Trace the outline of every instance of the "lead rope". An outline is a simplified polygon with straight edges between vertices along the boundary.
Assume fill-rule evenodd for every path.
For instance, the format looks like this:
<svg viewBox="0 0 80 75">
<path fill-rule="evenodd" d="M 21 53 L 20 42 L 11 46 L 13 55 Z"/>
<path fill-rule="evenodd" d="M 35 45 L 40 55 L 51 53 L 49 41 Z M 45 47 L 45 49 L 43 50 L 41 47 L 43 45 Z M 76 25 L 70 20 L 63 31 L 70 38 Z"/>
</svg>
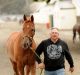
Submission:
<svg viewBox="0 0 80 75">
<path fill-rule="evenodd" d="M 33 52 L 41 61 L 42 62 L 43 62 L 40 58 L 38 54 L 36 53 L 32 47 L 29 48 L 33 51 Z M 42 68 L 40 74 L 41 75 L 43 71 L 43 70 Z"/>
</svg>

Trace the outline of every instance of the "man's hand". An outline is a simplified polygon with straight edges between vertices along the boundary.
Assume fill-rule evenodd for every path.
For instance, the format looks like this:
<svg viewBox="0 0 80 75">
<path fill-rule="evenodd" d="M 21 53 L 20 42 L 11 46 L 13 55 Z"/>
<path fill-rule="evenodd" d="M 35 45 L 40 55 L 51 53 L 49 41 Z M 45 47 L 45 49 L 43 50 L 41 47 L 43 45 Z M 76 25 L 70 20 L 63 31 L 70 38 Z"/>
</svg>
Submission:
<svg viewBox="0 0 80 75">
<path fill-rule="evenodd" d="M 44 69 L 45 67 L 44 63 L 40 63 L 39 65 L 38 63 L 38 67 L 41 69 Z"/>
<path fill-rule="evenodd" d="M 74 71 L 74 67 L 73 67 L 68 70 L 72 73 Z"/>
</svg>

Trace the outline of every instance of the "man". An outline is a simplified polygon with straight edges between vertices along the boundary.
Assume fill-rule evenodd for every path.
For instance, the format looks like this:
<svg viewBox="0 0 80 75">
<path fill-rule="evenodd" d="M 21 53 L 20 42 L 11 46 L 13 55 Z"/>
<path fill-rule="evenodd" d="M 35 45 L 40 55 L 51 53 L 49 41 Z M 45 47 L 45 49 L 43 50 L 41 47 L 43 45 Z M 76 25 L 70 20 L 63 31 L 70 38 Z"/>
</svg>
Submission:
<svg viewBox="0 0 80 75">
<path fill-rule="evenodd" d="M 65 65 L 64 66 L 65 59 L 64 58 L 65 56 L 70 66 L 70 69 L 69 69 L 72 73 L 74 70 L 74 66 L 72 57 L 69 51 L 68 45 L 62 40 L 61 40 L 59 36 L 59 32 L 57 28 L 52 28 L 50 32 L 50 38 L 47 39 L 42 41 L 38 46 L 36 50 L 36 52 L 38 55 L 37 57 L 36 55 L 36 60 L 38 63 L 39 68 L 44 69 L 45 69 L 45 75 L 65 75 L 65 69 L 64 71 Z M 43 53 L 42 52 L 44 53 L 44 62 L 41 61 L 38 56 L 39 56 Z"/>
</svg>

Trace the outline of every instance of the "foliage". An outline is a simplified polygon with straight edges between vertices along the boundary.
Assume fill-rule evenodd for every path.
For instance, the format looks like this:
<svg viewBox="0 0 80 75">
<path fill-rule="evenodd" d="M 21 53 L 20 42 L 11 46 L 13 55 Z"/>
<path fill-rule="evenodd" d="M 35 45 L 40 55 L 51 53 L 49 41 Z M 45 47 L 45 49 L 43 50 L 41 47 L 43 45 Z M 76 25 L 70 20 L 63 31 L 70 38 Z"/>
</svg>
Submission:
<svg viewBox="0 0 80 75">
<path fill-rule="evenodd" d="M 39 0 L 32 0 L 37 2 Z"/>
<path fill-rule="evenodd" d="M 32 0 L 37 2 L 42 1 L 46 1 L 48 3 L 51 1 L 49 0 Z"/>
</svg>

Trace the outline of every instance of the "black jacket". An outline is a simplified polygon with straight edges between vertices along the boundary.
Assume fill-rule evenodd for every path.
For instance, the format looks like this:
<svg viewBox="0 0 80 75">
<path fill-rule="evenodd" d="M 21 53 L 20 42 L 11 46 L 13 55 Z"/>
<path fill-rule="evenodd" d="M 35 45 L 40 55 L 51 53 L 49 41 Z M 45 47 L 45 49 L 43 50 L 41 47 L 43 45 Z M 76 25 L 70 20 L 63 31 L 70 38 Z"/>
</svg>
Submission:
<svg viewBox="0 0 80 75">
<path fill-rule="evenodd" d="M 42 41 L 38 46 L 36 50 L 36 52 L 39 56 L 43 53 L 42 52 L 44 53 L 44 58 L 45 70 L 52 71 L 60 69 L 65 67 L 64 64 L 65 60 L 64 59 L 65 56 L 66 58 L 67 59 L 69 64 L 70 64 L 70 67 L 74 67 L 73 62 L 72 56 L 71 55 L 69 51 L 69 49 L 66 43 L 60 39 L 55 43 L 52 42 L 50 38 L 49 39 Z M 39 63 L 41 63 L 41 61 L 37 55 L 36 57 L 36 61 Z"/>
</svg>

